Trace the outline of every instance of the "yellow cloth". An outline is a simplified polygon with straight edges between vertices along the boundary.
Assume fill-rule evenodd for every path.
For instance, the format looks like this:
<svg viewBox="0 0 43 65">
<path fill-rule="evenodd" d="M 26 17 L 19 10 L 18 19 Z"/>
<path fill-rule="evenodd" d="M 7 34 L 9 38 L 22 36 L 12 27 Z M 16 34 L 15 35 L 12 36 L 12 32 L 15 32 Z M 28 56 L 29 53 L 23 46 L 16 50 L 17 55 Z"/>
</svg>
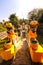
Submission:
<svg viewBox="0 0 43 65">
<path fill-rule="evenodd" d="M 42 52 L 43 54 L 43 49 L 39 43 L 38 45 L 38 49 L 34 52 Z"/>
<path fill-rule="evenodd" d="M 3 50 L 1 53 L 1 55 L 2 59 L 7 61 L 8 60 L 12 59 L 12 57 L 13 57 L 15 53 L 14 48 L 15 50 L 14 45 L 12 45 L 12 47 L 6 50 Z"/>
</svg>

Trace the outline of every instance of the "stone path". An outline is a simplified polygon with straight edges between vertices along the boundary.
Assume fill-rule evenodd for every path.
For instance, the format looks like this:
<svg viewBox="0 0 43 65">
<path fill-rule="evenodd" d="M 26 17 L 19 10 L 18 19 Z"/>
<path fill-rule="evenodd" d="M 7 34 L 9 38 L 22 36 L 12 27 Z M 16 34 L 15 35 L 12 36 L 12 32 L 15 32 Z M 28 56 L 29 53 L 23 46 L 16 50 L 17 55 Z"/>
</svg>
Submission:
<svg viewBox="0 0 43 65">
<path fill-rule="evenodd" d="M 18 47 L 16 47 L 17 53 L 16 54 L 16 58 L 12 60 L 8 61 L 2 61 L 4 62 L 0 64 L 1 65 L 43 65 L 43 64 L 37 63 L 33 63 L 30 58 L 29 50 L 27 41 L 25 40 L 21 40 L 21 41 L 18 45 Z M 18 50 L 17 51 L 17 49 L 18 49 Z"/>
</svg>

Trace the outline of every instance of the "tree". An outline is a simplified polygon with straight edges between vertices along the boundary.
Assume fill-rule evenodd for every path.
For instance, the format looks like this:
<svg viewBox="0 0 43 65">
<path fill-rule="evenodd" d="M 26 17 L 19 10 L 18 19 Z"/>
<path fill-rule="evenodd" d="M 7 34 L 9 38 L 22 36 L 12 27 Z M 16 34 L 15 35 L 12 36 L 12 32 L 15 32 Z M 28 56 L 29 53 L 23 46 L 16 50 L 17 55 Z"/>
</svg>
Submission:
<svg viewBox="0 0 43 65">
<path fill-rule="evenodd" d="M 37 20 L 37 17 L 38 9 L 33 9 L 32 11 L 28 13 L 28 17 L 29 21 L 33 20 Z"/>
<path fill-rule="evenodd" d="M 38 18 L 36 19 L 40 22 L 38 23 L 43 23 L 43 9 L 42 8 L 38 10 L 37 16 Z"/>
<path fill-rule="evenodd" d="M 17 18 L 16 14 L 11 14 L 9 18 L 11 23 L 16 27 L 18 27 L 18 16 Z"/>
<path fill-rule="evenodd" d="M 39 23 L 43 23 L 43 9 L 41 8 L 37 9 L 33 9 L 30 13 L 29 11 L 28 16 L 29 21 L 33 20 L 37 20 Z"/>
</svg>

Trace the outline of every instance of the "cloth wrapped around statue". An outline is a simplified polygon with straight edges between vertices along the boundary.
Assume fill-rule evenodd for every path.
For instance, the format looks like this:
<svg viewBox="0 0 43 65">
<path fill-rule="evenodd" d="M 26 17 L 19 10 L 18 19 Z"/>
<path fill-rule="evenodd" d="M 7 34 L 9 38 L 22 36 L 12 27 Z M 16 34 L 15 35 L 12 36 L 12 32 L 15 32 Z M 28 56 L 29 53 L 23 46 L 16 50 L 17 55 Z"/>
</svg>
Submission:
<svg viewBox="0 0 43 65">
<path fill-rule="evenodd" d="M 37 36 L 36 32 L 34 32 L 30 30 L 28 34 L 28 38 L 36 38 Z"/>
</svg>

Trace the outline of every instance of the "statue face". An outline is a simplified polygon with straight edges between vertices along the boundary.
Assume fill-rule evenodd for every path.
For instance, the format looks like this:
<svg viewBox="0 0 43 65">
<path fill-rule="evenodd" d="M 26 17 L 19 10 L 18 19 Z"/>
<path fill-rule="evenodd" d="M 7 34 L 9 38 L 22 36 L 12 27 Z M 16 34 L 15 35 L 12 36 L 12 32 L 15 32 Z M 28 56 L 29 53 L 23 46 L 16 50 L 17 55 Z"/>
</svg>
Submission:
<svg viewBox="0 0 43 65">
<path fill-rule="evenodd" d="M 30 26 L 30 29 L 34 32 L 36 32 L 37 31 L 37 27 L 39 26 Z"/>
<path fill-rule="evenodd" d="M 39 24 L 36 20 L 34 20 L 30 22 L 30 29 L 33 31 L 37 31 L 37 28 Z"/>
</svg>

